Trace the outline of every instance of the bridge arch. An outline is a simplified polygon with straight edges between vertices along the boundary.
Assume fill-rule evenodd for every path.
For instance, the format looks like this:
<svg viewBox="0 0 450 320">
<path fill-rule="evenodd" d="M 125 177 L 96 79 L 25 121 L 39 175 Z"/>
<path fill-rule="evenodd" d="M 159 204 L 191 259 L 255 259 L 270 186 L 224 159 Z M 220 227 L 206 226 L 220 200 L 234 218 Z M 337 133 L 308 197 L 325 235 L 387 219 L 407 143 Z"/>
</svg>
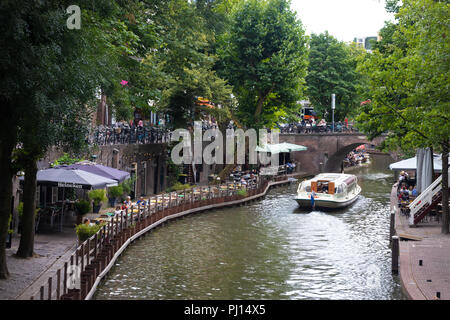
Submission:
<svg viewBox="0 0 450 320">
<path fill-rule="evenodd" d="M 280 134 L 279 138 L 279 142 L 287 142 L 302 145 L 308 148 L 306 151 L 292 152 L 290 158 L 300 164 L 300 171 L 316 174 L 322 172 L 340 172 L 341 168 L 341 163 L 347 154 L 358 146 L 365 144 L 379 145 L 384 140 L 384 136 L 378 137 L 371 141 L 363 133 L 338 133 L 306 134 Z"/>
<path fill-rule="evenodd" d="M 344 146 L 336 152 L 330 157 L 327 160 L 324 167 L 324 172 L 340 172 L 341 170 L 341 164 L 347 155 L 349 153 L 357 147 L 366 143 L 362 143 L 358 142 L 359 143 L 352 143 L 345 146 Z"/>
</svg>

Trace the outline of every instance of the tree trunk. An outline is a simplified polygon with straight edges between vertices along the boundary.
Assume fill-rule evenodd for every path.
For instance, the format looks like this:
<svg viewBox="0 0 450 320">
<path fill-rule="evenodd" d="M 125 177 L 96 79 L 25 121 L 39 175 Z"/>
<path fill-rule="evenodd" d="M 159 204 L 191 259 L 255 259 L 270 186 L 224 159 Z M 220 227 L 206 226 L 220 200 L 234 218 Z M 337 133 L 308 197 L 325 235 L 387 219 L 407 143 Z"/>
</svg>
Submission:
<svg viewBox="0 0 450 320">
<path fill-rule="evenodd" d="M 37 166 L 36 162 L 31 158 L 25 167 L 24 187 L 23 196 L 23 200 L 22 231 L 19 247 L 16 255 L 23 258 L 32 257 L 34 248 L 35 221 L 36 201 L 36 182 Z"/>
<path fill-rule="evenodd" d="M 0 172 L 2 176 L 0 179 L 0 279 L 6 279 L 9 275 L 6 260 L 6 238 L 8 234 L 9 224 L 8 226 L 9 218 L 11 213 L 12 183 L 13 172 L 11 159 L 11 155 L 15 145 L 16 137 L 16 129 L 3 121 L 0 125 Z"/>
<path fill-rule="evenodd" d="M 273 89 L 274 88 L 269 88 L 271 89 L 268 89 L 264 92 L 259 94 L 258 99 L 258 100 L 254 115 L 256 122 L 259 123 L 261 113 L 262 113 L 264 103 L 269 95 Z"/>
<path fill-rule="evenodd" d="M 449 234 L 449 205 L 448 182 L 448 167 L 449 169 L 448 162 L 449 142 L 448 139 L 443 142 L 442 161 L 442 217 L 441 234 Z"/>
</svg>

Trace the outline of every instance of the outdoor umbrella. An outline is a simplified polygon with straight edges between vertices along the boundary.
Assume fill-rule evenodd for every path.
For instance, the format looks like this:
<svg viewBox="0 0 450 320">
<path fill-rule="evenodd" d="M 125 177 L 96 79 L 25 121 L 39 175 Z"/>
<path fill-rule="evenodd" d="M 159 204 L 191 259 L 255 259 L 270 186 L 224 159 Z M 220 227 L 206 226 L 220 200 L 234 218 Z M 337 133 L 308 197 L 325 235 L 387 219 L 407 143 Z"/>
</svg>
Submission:
<svg viewBox="0 0 450 320">
<path fill-rule="evenodd" d="M 87 189 L 101 189 L 107 187 L 115 186 L 118 184 L 116 180 L 114 180 L 95 174 L 86 171 L 74 169 L 52 168 L 41 170 L 37 171 L 37 184 L 50 186 L 63 187 L 69 187 Z"/>
<path fill-rule="evenodd" d="M 117 185 L 118 184 L 116 180 L 109 179 L 102 176 L 81 170 L 74 169 L 52 168 L 41 170 L 37 171 L 37 184 L 42 185 L 59 187 L 63 187 L 63 200 L 62 211 L 60 221 L 60 232 L 62 229 L 62 222 L 64 215 L 64 188 L 95 189 L 100 189 Z M 19 178 L 23 181 L 23 176 Z"/>
<path fill-rule="evenodd" d="M 417 157 L 413 157 L 408 159 L 402 160 L 398 162 L 390 164 L 389 167 L 390 170 L 416 170 L 417 168 Z M 442 172 L 442 160 L 441 155 L 435 154 L 433 156 L 433 168 L 435 172 Z M 449 160 L 449 165 L 450 163 L 450 158 Z"/>
<path fill-rule="evenodd" d="M 264 152 L 269 152 L 273 154 L 280 153 L 287 153 L 297 151 L 302 151 L 307 150 L 307 147 L 290 143 L 283 142 L 285 143 L 273 144 L 267 144 L 262 147 L 257 146 L 255 150 L 255 151 Z M 285 163 L 285 156 L 284 154 L 284 160 L 283 160 Z"/>
<path fill-rule="evenodd" d="M 273 144 L 267 144 L 262 147 L 258 146 L 256 147 L 255 151 L 262 152 L 269 152 L 274 154 L 276 153 L 280 153 L 298 151 L 302 151 L 307 150 L 307 147 L 300 145 L 293 144 L 284 142 L 285 143 Z"/>
<path fill-rule="evenodd" d="M 109 167 L 89 161 L 79 162 L 75 164 L 69 165 L 62 165 L 57 168 L 70 169 L 75 169 L 82 170 L 88 172 L 108 178 L 114 180 L 118 181 L 119 183 L 131 177 L 129 172 L 124 171 Z"/>
</svg>

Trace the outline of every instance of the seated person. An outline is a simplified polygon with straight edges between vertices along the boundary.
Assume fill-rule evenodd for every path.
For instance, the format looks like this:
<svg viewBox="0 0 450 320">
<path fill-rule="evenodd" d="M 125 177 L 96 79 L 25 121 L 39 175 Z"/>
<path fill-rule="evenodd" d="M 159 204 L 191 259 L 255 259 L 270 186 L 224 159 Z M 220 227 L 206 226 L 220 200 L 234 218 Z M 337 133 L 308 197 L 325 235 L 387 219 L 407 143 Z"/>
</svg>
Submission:
<svg viewBox="0 0 450 320">
<path fill-rule="evenodd" d="M 292 166 L 291 162 L 288 162 L 286 166 L 287 166 L 287 171 L 288 173 L 292 173 L 293 169 L 293 164 Z"/>
<path fill-rule="evenodd" d="M 132 205 L 131 197 L 129 196 L 127 196 L 127 200 L 125 202 L 128 208 L 130 208 Z"/>
<path fill-rule="evenodd" d="M 416 186 L 414 186 L 412 190 L 412 195 L 413 197 L 417 197 L 418 196 L 418 192 Z"/>
<path fill-rule="evenodd" d="M 145 199 L 141 196 L 139 200 L 138 200 L 136 204 L 138 205 L 145 206 L 148 204 L 146 200 L 143 200 Z"/>
<path fill-rule="evenodd" d="M 84 224 L 90 226 L 96 225 L 94 224 L 96 223 L 91 223 L 90 219 L 86 218 L 84 220 Z"/>
<path fill-rule="evenodd" d="M 406 188 L 405 186 L 402 190 L 401 195 L 402 201 L 408 201 L 409 199 L 409 194 L 407 189 Z"/>
<path fill-rule="evenodd" d="M 122 212 L 121 206 L 119 205 L 117 206 L 116 207 L 115 212 L 114 212 L 116 216 L 121 214 Z"/>
</svg>

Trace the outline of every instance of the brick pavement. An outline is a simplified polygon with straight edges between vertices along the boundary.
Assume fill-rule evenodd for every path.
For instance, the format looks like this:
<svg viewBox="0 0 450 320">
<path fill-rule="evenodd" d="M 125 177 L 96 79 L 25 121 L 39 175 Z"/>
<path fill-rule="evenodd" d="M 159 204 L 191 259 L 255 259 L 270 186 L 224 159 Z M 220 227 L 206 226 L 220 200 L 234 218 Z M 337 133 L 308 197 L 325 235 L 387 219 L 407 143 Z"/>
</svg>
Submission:
<svg viewBox="0 0 450 320">
<path fill-rule="evenodd" d="M 408 219 L 399 213 L 396 206 L 396 189 L 394 186 L 391 195 L 391 207 L 396 211 L 395 222 L 395 230 L 398 235 L 411 236 L 420 240 L 417 241 L 400 241 L 399 272 L 403 289 L 409 298 L 415 300 L 433 300 L 437 298 L 437 294 L 439 291 L 441 300 L 450 300 L 450 235 L 445 235 L 441 234 L 440 221 L 432 219 L 426 222 L 420 224 L 416 227 L 409 227 Z M 422 259 L 422 266 L 418 261 Z"/>
<path fill-rule="evenodd" d="M 6 280 L 0 280 L 0 300 L 5 300 L 18 299 L 22 294 L 22 299 L 29 299 L 32 291 L 36 290 L 47 281 L 46 273 L 50 272 L 58 262 L 64 260 L 64 254 L 71 253 L 76 249 L 76 236 L 74 228 L 63 228 L 63 232 L 58 232 L 50 234 L 37 234 L 35 238 L 35 245 L 34 250 L 37 256 L 25 259 L 15 257 L 20 240 L 17 236 L 13 238 L 12 248 L 6 250 L 8 269 L 10 273 L 10 277 Z"/>
</svg>

